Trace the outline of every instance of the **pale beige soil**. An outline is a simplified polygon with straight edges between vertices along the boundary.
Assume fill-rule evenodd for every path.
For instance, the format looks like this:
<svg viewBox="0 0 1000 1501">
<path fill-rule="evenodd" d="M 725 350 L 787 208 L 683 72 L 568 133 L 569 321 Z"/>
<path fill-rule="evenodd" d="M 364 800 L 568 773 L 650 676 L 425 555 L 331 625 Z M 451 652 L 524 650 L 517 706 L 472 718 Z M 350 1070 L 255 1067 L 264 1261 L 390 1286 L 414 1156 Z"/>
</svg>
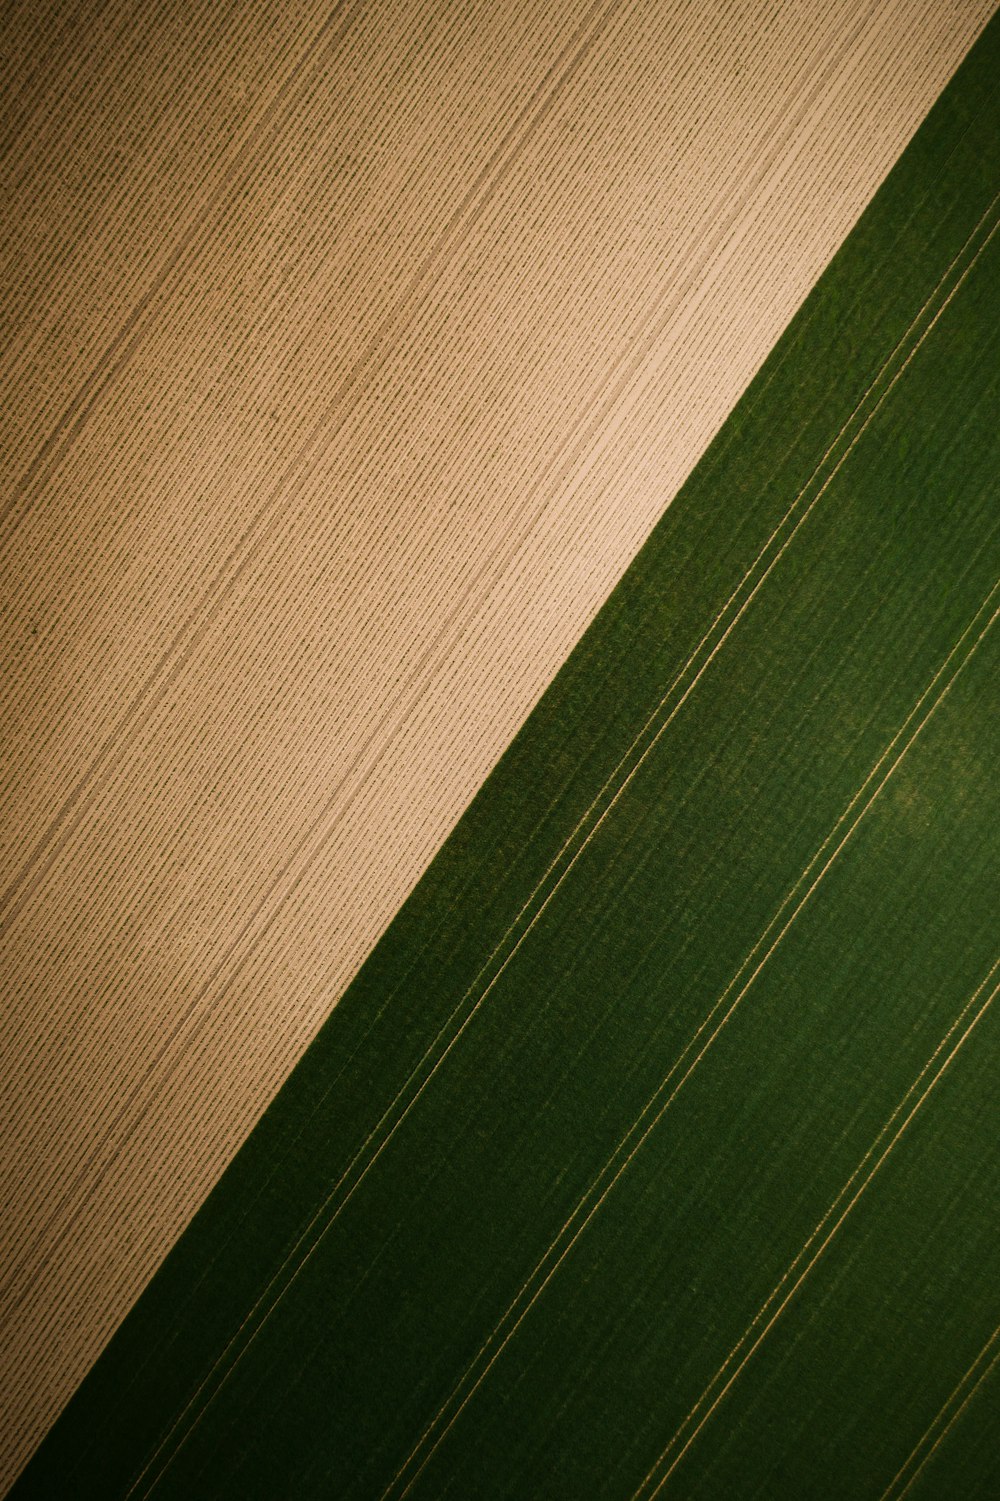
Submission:
<svg viewBox="0 0 1000 1501">
<path fill-rule="evenodd" d="M 10 83 L 0 112 L 3 511 L 0 890 L 3 1217 L 0 1284 L 1 1483 L 13 1477 L 280 1084 L 749 381 L 992 11 L 992 0 L 744 0 L 733 4 L 505 1 L 153 6 L 83 0 L 77 7 L 9 6 L 1 42 Z"/>
</svg>

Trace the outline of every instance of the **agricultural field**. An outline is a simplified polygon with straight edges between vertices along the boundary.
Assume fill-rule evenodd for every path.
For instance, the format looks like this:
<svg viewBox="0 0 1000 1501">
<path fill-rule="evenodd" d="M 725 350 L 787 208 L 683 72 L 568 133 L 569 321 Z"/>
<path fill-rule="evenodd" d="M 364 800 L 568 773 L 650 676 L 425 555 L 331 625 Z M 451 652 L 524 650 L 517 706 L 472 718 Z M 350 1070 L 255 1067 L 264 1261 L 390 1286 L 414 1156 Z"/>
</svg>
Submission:
<svg viewBox="0 0 1000 1501">
<path fill-rule="evenodd" d="M 1000 1495 L 1000 1152 L 996 1084 L 1000 1050 L 1000 92 L 1000 23 L 983 34 L 302 1058 L 13 1488 L 18 1501 L 46 1498 L 559 1498 L 883 1501 Z"/>
<path fill-rule="evenodd" d="M 169 7 L 124 0 L 13 0 L 1 9 L 0 286 L 0 652 L 0 1095 L 0 1490 L 11 1484 L 278 1091 L 665 511 L 988 20 L 995 0 L 726 1 L 566 0 L 220 0 Z"/>
</svg>

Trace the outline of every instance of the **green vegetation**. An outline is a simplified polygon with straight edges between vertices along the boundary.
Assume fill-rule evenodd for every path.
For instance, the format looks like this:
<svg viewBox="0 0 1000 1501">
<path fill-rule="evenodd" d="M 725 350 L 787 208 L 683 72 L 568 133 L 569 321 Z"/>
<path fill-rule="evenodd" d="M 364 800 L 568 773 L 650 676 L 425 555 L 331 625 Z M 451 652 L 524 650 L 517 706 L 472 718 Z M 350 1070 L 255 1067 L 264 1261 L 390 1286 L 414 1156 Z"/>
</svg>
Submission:
<svg viewBox="0 0 1000 1501">
<path fill-rule="evenodd" d="M 17 1497 L 382 1497 L 547 1497 L 880 1498 L 1000 1323 L 1000 1156 L 995 1111 L 1000 969 L 1000 514 L 1000 23 L 992 23 L 714 444 L 258 1128 L 29 1467 Z M 910 1495 L 996 1495 L 998 1375 L 987 1377 L 918 1475 Z"/>
</svg>

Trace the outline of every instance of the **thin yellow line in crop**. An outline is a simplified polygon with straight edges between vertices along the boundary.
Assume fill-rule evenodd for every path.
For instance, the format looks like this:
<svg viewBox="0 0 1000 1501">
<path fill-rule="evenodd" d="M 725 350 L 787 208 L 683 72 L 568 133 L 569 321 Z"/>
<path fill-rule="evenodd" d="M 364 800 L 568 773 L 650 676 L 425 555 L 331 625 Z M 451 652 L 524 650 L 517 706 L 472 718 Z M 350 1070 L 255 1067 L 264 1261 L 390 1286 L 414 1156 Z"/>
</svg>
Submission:
<svg viewBox="0 0 1000 1501">
<path fill-rule="evenodd" d="M 594 798 L 427 1049 L 266 1286 L 128 1490 L 125 1501 L 132 1497 L 226 1358 L 368 1150 L 377 1142 L 378 1146 L 269 1307 L 215 1390 L 209 1394 L 180 1443 L 189 1436 L 214 1398 L 402 1124 L 553 899 L 580 856 L 609 815 L 762 586 L 945 311 L 1000 225 L 995 223 L 834 466 L 673 708 L 601 813 L 516 942 L 442 1051 L 396 1121 L 379 1141 L 380 1133 L 448 1030 L 552 872 L 659 714 L 793 513 L 858 413 L 918 324 L 1000 198 L 999 192 L 991 201 L 881 367 L 742 578 Z M 148 1497 L 172 1461 L 172 1455 L 142 1494 Z"/>
<path fill-rule="evenodd" d="M 823 1232 L 939 1057 L 1000 968 L 999 955 L 902 1098 L 826 1212 L 742 1335 L 730 1351 L 645 1478 L 635 1497 L 641 1496 L 693 1420 L 702 1410 L 706 1401 L 781 1294 Z M 996 987 L 888 1146 L 791 1290 L 755 1341 L 738 1367 L 703 1415 L 687 1441 L 650 1495 L 655 1496 L 769 1330 L 883 1164 L 909 1123 L 1000 989 Z"/>
<path fill-rule="evenodd" d="M 976 1370 L 1000 1336 L 1000 1325 L 998 1325 L 938 1412 L 882 1495 L 879 1501 L 887 1501 L 895 1488 Z M 968 1393 L 941 1430 L 902 1489 L 896 1493 L 898 1501 L 910 1491 L 920 1474 L 968 1406 L 977 1392 L 1000 1362 L 1000 1350 L 997 1350 Z"/>
<path fill-rule="evenodd" d="M 704 1413 L 661 1477 L 653 1483 L 653 1479 L 668 1450 L 665 1449 L 631 1500 L 636 1501 L 643 1495 L 649 1495 L 650 1501 L 659 1494 L 707 1422 L 733 1385 L 740 1373 L 766 1338 L 806 1278 L 815 1266 L 847 1217 L 901 1139 L 914 1117 L 935 1089 L 977 1026 L 1000 993 L 1000 984 L 992 990 L 949 1053 L 889 1143 L 868 1173 L 814 1254 L 784 1296 L 724 1386 Z M 1000 962 L 998 958 L 988 973 L 992 975 Z M 649 1491 L 650 1482 L 654 1488 Z"/>
<path fill-rule="evenodd" d="M 702 1047 L 664 1100 L 662 1095 L 796 895 L 810 876 L 850 814 L 943 676 L 1000 587 L 999 579 L 934 675 L 912 710 L 781 904 L 740 967 L 682 1051 L 659 1086 L 560 1229 L 440 1408 L 431 1420 L 380 1498 L 385 1501 L 427 1442 L 480 1359 L 487 1352 L 524 1295 L 630 1141 L 641 1130 L 640 1134 L 554 1261 L 429 1450 L 401 1494 L 406 1494 L 558 1269 L 743 1000 L 776 949 L 959 676 L 999 615 L 996 609 L 946 683 L 797 904 Z M 653 1118 L 643 1125 L 652 1110 Z"/>
</svg>

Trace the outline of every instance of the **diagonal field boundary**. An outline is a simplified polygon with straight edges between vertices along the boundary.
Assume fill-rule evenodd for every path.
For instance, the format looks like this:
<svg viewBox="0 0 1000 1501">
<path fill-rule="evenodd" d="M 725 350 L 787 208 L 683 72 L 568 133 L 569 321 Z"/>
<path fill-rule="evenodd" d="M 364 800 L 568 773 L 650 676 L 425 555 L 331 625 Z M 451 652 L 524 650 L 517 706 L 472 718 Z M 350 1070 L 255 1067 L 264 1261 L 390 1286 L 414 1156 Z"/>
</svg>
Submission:
<svg viewBox="0 0 1000 1501">
<path fill-rule="evenodd" d="M 610 1157 L 586 1191 L 426 1429 L 383 1494 L 382 1501 L 391 1496 L 422 1453 L 424 1457 L 399 1495 L 406 1494 L 550 1281 L 744 999 L 773 954 L 960 675 L 1000 613 L 996 608 L 976 635 L 976 627 L 1000 590 L 998 580 L 847 807 L 775 912 L 774 916 Z M 721 1016 L 678 1080 L 678 1074 L 720 1012 Z M 964 656 L 960 656 L 970 637 L 974 637 Z M 903 742 L 886 770 L 882 769 Z M 460 1404 L 447 1416 L 458 1398 Z"/>
<path fill-rule="evenodd" d="M 924 729 L 1000 615 L 996 608 L 976 634 L 976 629 L 1000 589 L 998 580 L 843 813 L 733 978 L 709 1012 L 597 1178 L 580 1201 L 471 1365 L 475 1366 L 488 1352 L 490 1358 L 424 1459 L 421 1470 L 474 1393 L 526 1315 L 747 994 L 788 931 Z M 170 1455 L 141 1494 L 150 1494 L 330 1229 L 394 1134 L 397 1125 L 378 1149 L 296 1265 L 194 1417 Z M 207 1387 L 291 1260 L 289 1255 L 127 1493 L 133 1496 Z M 556 1250 L 560 1253 L 495 1349 L 491 1348 L 525 1294 Z M 403 1466 L 407 1469 L 443 1417 L 448 1406 L 471 1372 L 470 1366 Z M 728 1007 L 675 1084 L 677 1074 L 727 1001 Z M 757 956 L 794 901 L 795 905 L 761 957 Z M 756 958 L 757 962 L 732 1000 L 731 995 Z M 874 786 L 858 812 L 858 805 L 874 782 Z M 389 1495 L 399 1477 L 395 1477 L 385 1495 Z"/>
<path fill-rule="evenodd" d="M 1000 193 L 993 200 L 831 444 L 807 484 L 800 491 L 744 577 L 608 779 L 452 1013 L 338 1181 L 331 1190 L 127 1493 L 134 1493 L 257 1315 L 263 1315 L 235 1360 L 239 1359 L 395 1134 L 538 921 L 583 852 L 611 812 L 791 542 L 963 284 L 996 231 L 994 223 L 854 433 L 821 486 L 802 511 L 695 674 L 564 867 L 501 964 L 456 1027 L 456 1022 L 528 908 L 646 735 L 760 565 L 800 506 L 809 488 L 834 452 L 922 321 L 963 255 L 981 230 Z M 268 1307 L 268 1301 L 291 1263 L 298 1260 L 295 1268 Z M 400 1110 L 401 1102 L 430 1062 L 430 1068 Z"/>
<path fill-rule="evenodd" d="M 188 1042 L 197 1036 L 199 1009 L 237 954 L 244 939 L 267 908 L 303 851 L 321 828 L 347 785 L 407 693 L 418 691 L 420 675 L 445 637 L 473 591 L 494 563 L 496 556 L 492 553 L 470 582 L 465 592 L 401 685 L 395 698 L 381 713 L 348 767 L 313 820 L 297 841 L 294 847 L 226 948 L 159 1045 L 140 1076 L 133 1082 L 98 1141 L 90 1150 L 62 1192 L 50 1206 L 45 1218 L 20 1248 L 16 1259 L 10 1262 L 5 1280 L 0 1287 L 0 1296 L 6 1299 L 5 1312 L 14 1312 L 31 1293 L 30 1281 L 17 1285 L 40 1245 L 44 1243 L 52 1227 L 64 1214 L 68 1206 L 89 1182 L 91 1189 L 98 1186 L 126 1151 L 136 1131 L 140 1129 L 154 1103 L 152 1096 L 135 1112 L 136 1104 L 182 1035 L 188 1032 L 194 1018 L 194 1031 L 189 1033 Z M 271 907 L 267 917 L 231 968 L 216 998 L 224 994 L 249 962 L 274 926 L 286 905 L 300 888 L 309 869 L 338 830 L 338 819 L 329 823 L 305 858 L 302 867 Z M 676 310 L 674 305 L 667 312 L 639 355 L 632 362 L 635 367 L 626 372 L 619 382 L 609 402 L 602 403 L 605 410 L 585 412 L 579 426 L 591 428 L 581 441 L 586 442 L 607 418 L 607 408 L 617 404 L 641 376 L 644 363 L 661 330 Z M 32 886 L 16 894 L 14 888 L 27 874 L 31 859 L 0 901 L 0 912 L 5 901 L 11 900 L 12 904 L 0 919 L 0 934 L 15 921 L 37 883 L 42 879 L 60 852 L 64 842 L 74 831 L 82 815 L 79 811 L 76 818 L 67 829 L 56 847 L 50 850 L 44 864 L 38 869 Z M 778 144 L 753 191 L 757 191 L 782 157 L 783 148 L 795 134 L 838 62 L 835 57 L 804 98 L 802 105 Z M 943 284 L 939 282 L 895 347 L 828 450 L 807 482 L 806 489 L 811 485 L 864 401 L 871 393 L 887 366 L 925 315 L 933 299 Z M 595 806 L 636 746 L 637 740 L 629 748 L 576 826 L 541 879 L 544 884 L 579 832 Z M 719 255 L 739 216 L 746 194 L 739 199 L 703 260 L 701 268 L 694 278 Z M 674 689 L 724 615 L 774 539 L 773 535 L 712 625 L 668 693 Z M 991 203 L 944 273 L 943 281 L 952 273 L 980 228 L 993 204 Z M 499 943 L 501 947 L 541 889 L 539 884 L 530 895 Z M 53 1248 L 55 1253 L 73 1232 L 79 1215 L 74 1215 L 64 1225 Z M 644 734 L 662 705 L 662 700 L 639 735 Z M 560 450 L 549 467 L 555 469 L 562 459 Z M 844 46 L 850 45 L 856 37 L 852 32 Z M 790 511 L 779 524 L 779 529 L 789 520 Z M 487 967 L 498 951 L 499 946 L 487 960 Z M 682 301 L 686 291 L 674 300 L 675 304 Z M 575 431 L 567 445 L 577 439 Z M 797 498 L 795 504 L 803 497 L 804 489 Z M 171 1075 L 169 1071 L 164 1082 L 169 1082 Z M 530 527 L 537 518 L 533 517 L 528 523 Z M 119 1135 L 125 1122 L 128 1128 Z M 474 984 L 482 977 L 481 970 Z"/>
</svg>

